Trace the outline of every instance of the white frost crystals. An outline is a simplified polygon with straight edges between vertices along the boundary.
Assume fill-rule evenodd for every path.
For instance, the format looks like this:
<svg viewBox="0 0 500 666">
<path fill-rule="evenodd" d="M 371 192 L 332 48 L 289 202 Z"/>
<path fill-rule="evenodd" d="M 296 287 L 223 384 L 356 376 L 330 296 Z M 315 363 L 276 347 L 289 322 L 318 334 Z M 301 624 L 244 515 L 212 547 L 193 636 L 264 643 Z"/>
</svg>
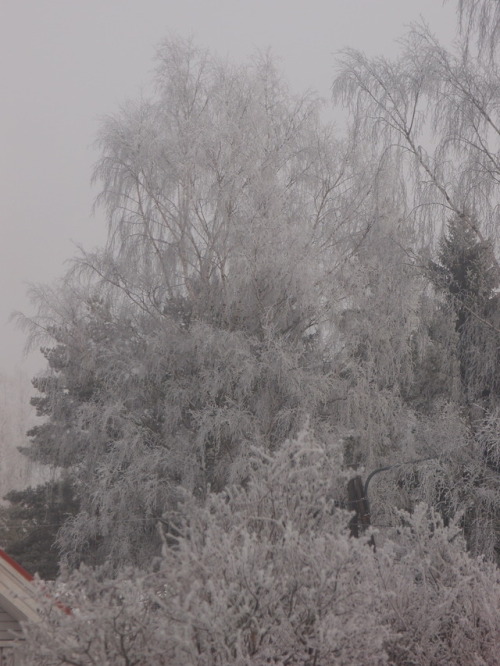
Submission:
<svg viewBox="0 0 500 666">
<path fill-rule="evenodd" d="M 230 488 L 226 494 L 211 495 L 202 510 L 188 498 L 182 524 L 178 523 L 176 545 L 148 571 L 123 569 L 113 581 L 85 568 L 67 577 L 61 600 L 80 609 L 76 616 L 48 613 L 42 624 L 27 627 L 29 664 L 44 666 L 71 663 L 111 666 L 122 662 L 167 665 L 261 664 L 276 661 L 292 664 L 317 664 L 450 663 L 461 665 L 496 663 L 500 631 L 500 581 L 497 568 L 467 555 L 457 526 L 444 527 L 439 517 L 429 508 L 421 504 L 412 515 L 401 514 L 398 545 L 389 539 L 375 553 L 365 539 L 350 539 L 346 527 L 349 515 L 335 507 L 334 497 L 341 493 L 347 477 L 339 470 L 339 452 L 314 441 L 309 433 L 302 433 L 297 440 L 286 443 L 276 455 L 251 458 L 251 474 L 245 488 Z"/>
<path fill-rule="evenodd" d="M 81 612 L 64 618 L 48 615 L 41 626 L 28 628 L 30 645 L 40 645 L 37 664 L 249 664 L 497 664 L 500 640 L 498 412 L 500 404 L 500 276 L 494 235 L 498 205 L 498 71 L 482 48 L 473 52 L 468 31 L 453 53 L 443 50 L 425 25 L 412 28 L 399 59 L 390 61 L 347 51 L 335 87 L 353 113 L 348 137 L 340 142 L 320 119 L 318 99 L 292 95 L 267 57 L 236 68 L 187 42 L 169 39 L 160 49 L 154 90 L 104 122 L 99 139 L 102 154 L 95 173 L 108 218 L 110 238 L 103 249 L 77 257 L 61 285 L 33 291 L 38 312 L 27 324 L 46 335 L 48 372 L 33 381 L 40 394 L 33 401 L 43 422 L 32 430 L 28 455 L 62 471 L 80 503 L 58 533 L 61 561 L 68 566 L 64 602 Z M 370 510 L 377 548 L 348 536 L 347 482 L 355 476 L 359 488 L 372 470 L 391 467 L 370 482 Z M 483 3 L 463 0 L 464 12 Z"/>
</svg>

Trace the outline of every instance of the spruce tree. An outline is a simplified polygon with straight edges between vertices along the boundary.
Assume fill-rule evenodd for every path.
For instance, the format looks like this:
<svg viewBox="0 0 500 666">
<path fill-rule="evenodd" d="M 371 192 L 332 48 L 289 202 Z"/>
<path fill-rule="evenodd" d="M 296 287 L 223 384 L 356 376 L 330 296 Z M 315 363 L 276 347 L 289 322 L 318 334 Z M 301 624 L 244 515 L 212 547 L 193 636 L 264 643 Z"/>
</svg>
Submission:
<svg viewBox="0 0 500 666">
<path fill-rule="evenodd" d="M 455 216 L 449 221 L 446 232 L 441 239 L 437 263 L 433 264 L 431 273 L 434 284 L 444 296 L 455 318 L 455 328 L 458 334 L 458 344 L 457 351 L 464 394 L 468 402 L 489 399 L 500 393 L 500 378 L 497 371 L 498 361 L 498 299 L 495 292 L 500 283 L 500 278 L 492 241 L 478 239 L 474 225 L 464 216 Z"/>
<path fill-rule="evenodd" d="M 59 555 L 57 543 L 57 534 L 64 521 L 75 514 L 79 508 L 72 483 L 68 480 L 57 480 L 32 488 L 10 491 L 5 498 L 9 503 L 2 511 L 2 519 L 0 525 L 0 535 L 2 546 L 8 554 L 14 558 L 27 570 L 32 573 L 38 573 L 42 579 L 48 580 L 56 578 L 59 572 Z"/>
</svg>

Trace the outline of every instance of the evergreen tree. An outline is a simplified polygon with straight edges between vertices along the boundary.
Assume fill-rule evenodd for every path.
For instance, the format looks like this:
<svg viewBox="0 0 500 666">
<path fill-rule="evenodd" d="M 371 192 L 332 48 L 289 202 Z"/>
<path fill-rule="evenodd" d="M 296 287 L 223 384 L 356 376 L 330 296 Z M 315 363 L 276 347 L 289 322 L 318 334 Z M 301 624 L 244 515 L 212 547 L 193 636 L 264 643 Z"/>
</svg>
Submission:
<svg viewBox="0 0 500 666">
<path fill-rule="evenodd" d="M 457 316 L 456 328 L 460 332 L 468 320 L 475 315 L 480 317 L 488 315 L 488 306 L 494 294 L 494 289 L 500 285 L 500 276 L 491 241 L 485 240 L 481 241 L 464 217 L 456 216 L 449 221 L 446 234 L 442 236 L 438 257 L 439 263 L 436 267 L 437 278 L 436 283 L 447 295 Z"/>
<path fill-rule="evenodd" d="M 455 317 L 455 327 L 458 334 L 458 346 L 457 350 L 460 366 L 463 389 L 469 403 L 491 397 L 493 405 L 500 392 L 500 376 L 498 372 L 499 355 L 497 349 L 500 332 L 497 327 L 499 315 L 499 304 L 495 291 L 500 283 L 500 275 L 493 248 L 493 244 L 486 240 L 479 240 L 469 221 L 463 217 L 455 216 L 448 224 L 447 232 L 441 239 L 438 260 L 431 268 L 432 279 L 439 291 L 443 293 Z"/>
<path fill-rule="evenodd" d="M 78 503 L 76 499 L 74 489 L 68 480 L 60 480 L 47 483 L 38 487 L 10 491 L 5 498 L 10 504 L 3 509 L 0 533 L 2 546 L 6 552 L 14 558 L 30 573 L 38 573 L 43 580 L 55 579 L 59 572 L 59 549 L 57 545 L 57 534 L 64 522 L 78 511 Z"/>
</svg>

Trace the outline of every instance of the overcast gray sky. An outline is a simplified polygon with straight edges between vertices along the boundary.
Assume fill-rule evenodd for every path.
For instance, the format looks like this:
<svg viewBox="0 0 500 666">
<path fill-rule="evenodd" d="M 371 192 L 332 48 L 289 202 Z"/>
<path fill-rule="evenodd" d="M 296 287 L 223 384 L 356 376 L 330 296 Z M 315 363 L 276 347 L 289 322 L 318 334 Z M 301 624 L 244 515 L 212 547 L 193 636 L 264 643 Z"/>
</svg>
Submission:
<svg viewBox="0 0 500 666">
<path fill-rule="evenodd" d="M 91 167 L 97 156 L 92 146 L 101 115 L 113 113 L 126 97 L 135 97 L 149 80 L 156 45 L 167 35 L 193 36 L 199 46 L 206 46 L 231 59 L 242 62 L 257 49 L 269 48 L 281 61 L 282 70 L 297 93 L 312 88 L 328 98 L 335 65 L 335 52 L 348 45 L 376 54 L 394 55 L 405 25 L 423 16 L 438 35 L 449 41 L 453 31 L 455 2 L 451 0 L 443 6 L 440 0 L 1 0 L 0 45 L 0 79 L 2 90 L 0 109 L 1 158 L 0 163 L 0 373 L 12 371 L 22 361 L 23 334 L 7 321 L 12 310 L 30 311 L 25 293 L 27 282 L 49 282 L 64 272 L 64 261 L 76 253 L 75 243 L 90 248 L 102 243 L 105 237 L 105 222 L 99 215 L 92 217 L 91 208 L 96 192 L 90 188 Z M 30 358 L 26 370 L 33 371 L 41 362 L 39 358 Z"/>
</svg>

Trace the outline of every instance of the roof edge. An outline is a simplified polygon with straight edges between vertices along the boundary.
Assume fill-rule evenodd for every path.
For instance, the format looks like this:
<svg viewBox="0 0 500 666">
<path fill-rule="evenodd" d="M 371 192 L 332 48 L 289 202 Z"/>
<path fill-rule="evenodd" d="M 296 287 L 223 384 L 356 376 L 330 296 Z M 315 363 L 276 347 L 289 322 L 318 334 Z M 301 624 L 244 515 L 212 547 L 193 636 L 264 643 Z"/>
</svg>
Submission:
<svg viewBox="0 0 500 666">
<path fill-rule="evenodd" d="M 11 557 L 2 549 L 0 547 L 0 558 L 4 560 L 12 567 L 22 576 L 28 581 L 31 582 L 34 580 L 34 576 L 28 572 L 17 562 Z"/>
</svg>

